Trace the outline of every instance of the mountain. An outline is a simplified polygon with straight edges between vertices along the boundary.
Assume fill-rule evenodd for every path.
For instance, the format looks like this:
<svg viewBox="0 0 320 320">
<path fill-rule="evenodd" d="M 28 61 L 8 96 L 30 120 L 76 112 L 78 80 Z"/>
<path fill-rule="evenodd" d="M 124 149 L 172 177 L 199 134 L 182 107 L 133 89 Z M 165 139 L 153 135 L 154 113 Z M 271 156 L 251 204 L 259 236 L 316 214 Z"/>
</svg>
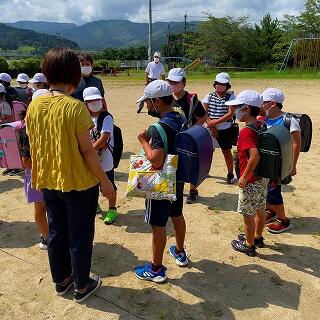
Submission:
<svg viewBox="0 0 320 320">
<path fill-rule="evenodd" d="M 15 28 L 2 23 L 0 23 L 0 48 L 4 49 L 15 50 L 19 48 L 24 46 L 33 47 L 35 51 L 41 53 L 45 51 L 50 48 L 57 46 L 58 41 L 56 36 L 36 32 L 31 30 L 21 29 Z M 59 39 L 60 46 L 69 47 L 75 49 L 79 49 L 78 44 L 72 41 L 63 38 Z"/>
<path fill-rule="evenodd" d="M 101 20 L 99 21 L 90 22 L 80 26 L 77 26 L 73 24 L 40 22 L 30 21 L 22 21 L 13 23 L 13 25 L 30 29 L 36 31 L 43 30 L 47 30 L 46 33 L 54 34 L 57 32 L 61 33 L 63 37 L 72 41 L 77 42 L 80 47 L 84 49 L 103 49 L 109 47 L 113 47 L 117 48 L 142 45 L 146 45 L 148 40 L 148 23 L 136 23 L 126 20 Z M 153 45 L 155 49 L 159 49 L 162 44 L 166 43 L 167 39 L 168 25 L 170 24 L 171 33 L 179 33 L 184 31 L 184 22 L 155 22 L 153 25 Z M 188 23 L 188 31 L 195 31 L 199 23 L 198 21 Z"/>
<path fill-rule="evenodd" d="M 77 27 L 77 25 L 73 23 L 60 23 L 56 22 L 34 21 L 16 21 L 18 22 L 10 23 L 5 23 L 9 26 L 15 27 L 16 28 L 32 30 L 37 32 L 55 35 L 58 33 L 64 32 L 66 30 L 72 29 Z"/>
</svg>

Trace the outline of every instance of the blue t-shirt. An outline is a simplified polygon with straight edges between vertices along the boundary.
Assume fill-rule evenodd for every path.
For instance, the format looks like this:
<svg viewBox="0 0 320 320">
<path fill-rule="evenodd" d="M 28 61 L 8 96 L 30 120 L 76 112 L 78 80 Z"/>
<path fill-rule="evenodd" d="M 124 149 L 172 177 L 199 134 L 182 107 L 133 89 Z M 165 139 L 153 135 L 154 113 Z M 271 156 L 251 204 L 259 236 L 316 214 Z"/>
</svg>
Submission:
<svg viewBox="0 0 320 320">
<path fill-rule="evenodd" d="M 269 128 L 276 125 L 280 125 L 285 126 L 285 116 L 284 114 L 274 119 L 271 119 L 267 117 L 265 120 L 265 122 L 267 126 L 267 128 Z M 300 131 L 300 127 L 298 121 L 293 117 L 292 116 L 290 128 L 290 132 Z"/>
</svg>

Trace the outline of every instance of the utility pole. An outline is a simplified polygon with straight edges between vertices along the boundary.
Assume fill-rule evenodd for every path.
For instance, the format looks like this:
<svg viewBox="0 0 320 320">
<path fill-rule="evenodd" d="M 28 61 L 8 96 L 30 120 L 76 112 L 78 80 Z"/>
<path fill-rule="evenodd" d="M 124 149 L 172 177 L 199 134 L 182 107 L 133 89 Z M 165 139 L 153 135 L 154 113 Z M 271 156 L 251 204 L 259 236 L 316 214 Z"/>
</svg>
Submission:
<svg viewBox="0 0 320 320">
<path fill-rule="evenodd" d="M 149 42 L 148 55 L 149 61 L 153 60 L 152 59 L 152 5 L 151 0 L 149 0 L 149 39 L 148 44 Z"/>
<path fill-rule="evenodd" d="M 187 31 L 187 10 L 186 13 L 184 16 L 184 32 L 186 35 Z"/>
<path fill-rule="evenodd" d="M 167 50 L 166 55 L 169 56 L 170 49 L 169 48 L 170 44 L 171 30 L 170 24 L 168 24 L 168 29 L 167 44 Z"/>
</svg>

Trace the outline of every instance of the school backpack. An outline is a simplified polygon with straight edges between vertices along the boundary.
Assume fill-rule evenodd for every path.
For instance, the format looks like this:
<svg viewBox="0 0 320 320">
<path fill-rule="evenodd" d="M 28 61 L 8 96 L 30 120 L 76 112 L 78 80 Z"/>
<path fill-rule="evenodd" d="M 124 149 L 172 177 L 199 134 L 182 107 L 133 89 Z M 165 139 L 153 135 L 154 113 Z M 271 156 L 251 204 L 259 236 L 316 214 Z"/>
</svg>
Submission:
<svg viewBox="0 0 320 320">
<path fill-rule="evenodd" d="M 0 126 L 0 167 L 10 169 L 22 169 L 23 167 L 19 148 L 18 137 L 19 131 L 21 127 L 21 121 L 18 122 L 8 123 Z"/>
<path fill-rule="evenodd" d="M 284 122 L 285 126 L 289 131 L 290 133 L 290 129 L 292 117 L 294 117 L 299 123 L 301 131 L 301 147 L 300 151 L 303 152 L 308 152 L 310 148 L 311 144 L 312 136 L 312 121 L 310 117 L 306 114 L 285 113 Z"/>
<path fill-rule="evenodd" d="M 291 136 L 290 132 L 282 125 L 276 125 L 267 129 L 265 125 L 258 127 L 254 124 L 250 124 L 245 127 L 258 133 L 258 148 L 260 156 L 260 159 L 258 164 L 254 171 L 254 174 L 259 177 L 267 178 L 278 181 L 279 183 L 286 184 L 291 182 L 291 176 L 293 161 L 293 156 Z"/>
<path fill-rule="evenodd" d="M 199 125 L 196 125 L 188 129 L 177 134 L 176 139 L 176 148 L 179 158 L 178 162 L 177 179 L 179 181 L 183 181 L 197 186 L 201 184 L 208 176 L 211 166 L 213 154 L 213 145 L 211 136 L 207 128 Z"/>
<path fill-rule="evenodd" d="M 112 153 L 113 159 L 114 168 L 117 168 L 120 162 L 122 156 L 123 150 L 123 142 L 122 131 L 119 127 L 114 124 L 113 125 L 113 130 L 114 146 L 112 146 L 109 142 L 111 137 L 107 143 L 107 147 L 110 151 Z M 104 111 L 99 114 L 97 121 L 97 132 L 101 132 L 104 119 L 107 116 L 111 116 L 113 119 L 113 117 L 108 111 Z"/>
</svg>

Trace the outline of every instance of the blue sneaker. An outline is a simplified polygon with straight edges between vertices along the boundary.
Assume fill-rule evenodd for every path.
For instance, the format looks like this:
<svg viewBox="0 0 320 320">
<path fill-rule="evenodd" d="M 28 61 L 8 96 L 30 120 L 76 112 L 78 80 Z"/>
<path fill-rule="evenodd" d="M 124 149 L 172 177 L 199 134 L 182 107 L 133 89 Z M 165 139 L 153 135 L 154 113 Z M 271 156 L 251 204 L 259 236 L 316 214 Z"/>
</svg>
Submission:
<svg viewBox="0 0 320 320">
<path fill-rule="evenodd" d="M 157 283 L 161 283 L 167 280 L 166 270 L 167 270 L 163 265 L 160 270 L 157 272 L 152 271 L 151 264 L 149 261 L 147 264 L 143 266 L 139 266 L 134 269 L 134 273 L 138 279 L 152 281 Z"/>
<path fill-rule="evenodd" d="M 169 251 L 172 257 L 175 258 L 175 261 L 178 266 L 183 267 L 188 265 L 188 259 L 185 250 L 177 255 L 175 251 L 176 247 L 175 245 L 171 245 Z"/>
</svg>

